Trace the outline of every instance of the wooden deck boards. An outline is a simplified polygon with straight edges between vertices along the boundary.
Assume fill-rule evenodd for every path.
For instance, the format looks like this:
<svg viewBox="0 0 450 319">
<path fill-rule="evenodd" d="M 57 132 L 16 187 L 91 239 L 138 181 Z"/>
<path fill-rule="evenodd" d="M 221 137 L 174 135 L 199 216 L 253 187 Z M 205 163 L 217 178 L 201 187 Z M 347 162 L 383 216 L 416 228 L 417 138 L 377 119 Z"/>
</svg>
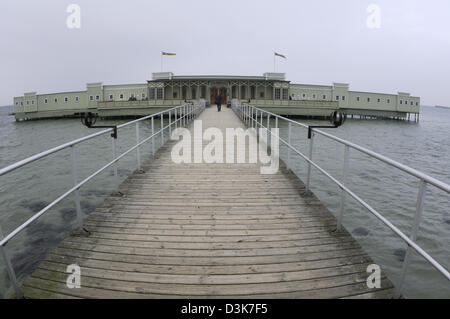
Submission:
<svg viewBox="0 0 450 319">
<path fill-rule="evenodd" d="M 366 284 L 367 274 L 366 267 L 373 262 L 348 232 L 332 233 L 336 226 L 335 218 L 314 196 L 305 192 L 304 185 L 282 165 L 279 172 L 273 175 L 261 175 L 257 164 L 175 164 L 170 160 L 171 142 L 158 151 L 154 159 L 148 160 L 143 167 L 145 172 L 132 174 L 120 187 L 123 196 L 111 196 L 84 221 L 84 225 L 91 233 L 88 237 L 74 233 L 63 241 L 45 259 L 23 285 L 25 296 L 32 298 L 392 298 L 392 285 L 387 278 L 383 278 L 381 289 L 369 289 Z M 211 107 L 202 113 L 203 129 L 210 127 L 244 127 L 232 111 L 226 108 L 219 114 Z M 81 268 L 81 289 L 68 289 L 66 266 L 77 263 Z"/>
</svg>

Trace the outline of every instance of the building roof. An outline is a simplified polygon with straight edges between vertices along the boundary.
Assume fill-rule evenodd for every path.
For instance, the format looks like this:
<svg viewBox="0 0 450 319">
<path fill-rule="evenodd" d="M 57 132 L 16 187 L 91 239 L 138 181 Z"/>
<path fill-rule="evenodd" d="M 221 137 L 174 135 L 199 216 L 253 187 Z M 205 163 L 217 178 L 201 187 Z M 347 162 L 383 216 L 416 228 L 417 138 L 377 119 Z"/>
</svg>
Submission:
<svg viewBox="0 0 450 319">
<path fill-rule="evenodd" d="M 175 80 L 246 80 L 259 81 L 272 80 L 289 82 L 285 80 L 285 73 L 266 73 L 262 76 L 247 76 L 225 75 L 175 75 L 171 72 L 158 72 L 156 73 L 152 73 L 152 81 Z"/>
</svg>

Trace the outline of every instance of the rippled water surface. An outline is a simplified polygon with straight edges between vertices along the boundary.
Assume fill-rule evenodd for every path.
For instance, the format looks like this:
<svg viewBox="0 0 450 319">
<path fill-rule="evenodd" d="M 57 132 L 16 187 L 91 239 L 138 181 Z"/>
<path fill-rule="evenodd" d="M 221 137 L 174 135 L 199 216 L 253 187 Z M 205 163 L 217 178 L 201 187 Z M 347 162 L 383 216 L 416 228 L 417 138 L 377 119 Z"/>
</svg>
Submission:
<svg viewBox="0 0 450 319">
<path fill-rule="evenodd" d="M 419 123 L 388 120 L 348 120 L 343 127 L 332 131 L 338 136 L 373 150 L 426 173 L 450 185 L 450 110 L 424 106 Z M 70 150 L 65 150 L 0 177 L 0 223 L 3 233 L 7 234 L 72 186 Z M 347 184 L 353 191 L 409 236 L 414 215 L 419 183 L 417 179 L 352 150 L 350 154 L 350 171 Z M 6 108 L 0 108 L 0 168 L 52 147 L 93 132 L 80 124 L 79 120 L 69 119 L 16 122 Z M 56 206 L 12 240 L 7 246 L 14 267 L 21 282 L 38 265 L 39 261 L 76 226 L 76 215 L 73 197 L 69 197 Z M 344 224 L 393 282 L 397 282 L 406 248 L 403 242 L 359 204 L 348 198 L 344 216 Z M 446 268 L 450 268 L 450 195 L 429 186 L 427 190 L 424 213 L 417 242 L 432 256 Z M 439 297 L 450 298 L 450 286 L 447 280 L 419 257 L 414 255 L 406 280 L 405 293 L 408 297 Z M 86 177 L 112 159 L 111 139 L 107 133 L 75 148 L 79 181 Z M 338 179 L 342 178 L 344 147 L 320 136 L 315 136 L 313 156 L 316 162 Z M 83 215 L 90 214 L 113 190 L 113 169 L 108 169 L 81 190 L 81 203 Z M 335 215 L 339 211 L 340 191 L 333 183 L 317 171 L 313 169 L 311 184 L 314 192 Z M 136 169 L 136 156 L 133 151 L 119 163 L 119 176 L 122 181 Z M 123 152 L 135 142 L 135 126 L 119 130 L 119 152 Z M 292 139 L 297 148 L 306 154 L 308 149 L 307 132 L 302 128 L 293 128 Z M 7 296 L 12 292 L 2 259 L 0 262 L 0 296 Z M 293 154 L 294 172 L 305 182 L 306 164 Z M 140 126 L 141 137 L 150 135 L 150 122 Z M 150 154 L 151 144 L 147 144 L 140 150 L 143 158 Z M 287 137 L 287 123 L 280 122 L 281 136 Z M 285 160 L 288 152 L 283 146 L 280 153 Z M 159 121 L 155 121 L 155 127 L 159 130 Z M 157 148 L 161 139 L 156 139 Z"/>
</svg>

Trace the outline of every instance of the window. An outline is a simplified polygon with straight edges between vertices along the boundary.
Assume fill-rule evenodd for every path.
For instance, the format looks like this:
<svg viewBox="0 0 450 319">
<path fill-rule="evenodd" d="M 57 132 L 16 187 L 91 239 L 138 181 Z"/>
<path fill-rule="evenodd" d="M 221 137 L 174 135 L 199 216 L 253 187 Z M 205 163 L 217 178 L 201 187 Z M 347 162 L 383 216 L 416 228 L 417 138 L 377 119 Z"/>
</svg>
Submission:
<svg viewBox="0 0 450 319">
<path fill-rule="evenodd" d="M 192 87 L 191 90 L 191 97 L 192 99 L 196 99 L 197 97 L 197 91 L 196 87 Z"/>
<path fill-rule="evenodd" d="M 79 97 L 77 95 L 75 98 L 75 102 L 79 102 Z"/>
<path fill-rule="evenodd" d="M 32 102 L 32 105 L 34 105 L 34 100 L 30 101 Z"/>
<path fill-rule="evenodd" d="M 29 105 L 29 101 L 27 101 L 26 104 Z"/>
<path fill-rule="evenodd" d="M 265 94 L 264 90 L 263 92 L 262 90 L 259 95 L 261 97 L 259 98 L 264 98 Z"/>
<path fill-rule="evenodd" d="M 146 95 L 145 97 L 145 93 L 142 93 L 141 96 L 142 99 L 145 99 Z"/>
<path fill-rule="evenodd" d="M 306 99 L 306 94 L 304 92 L 302 95 L 303 100 L 304 99 Z"/>
<path fill-rule="evenodd" d="M 359 96 L 355 99 L 359 102 L 360 101 L 360 97 Z"/>
<path fill-rule="evenodd" d="M 416 102 L 416 106 L 420 105 L 418 104 L 420 103 Z"/>
<path fill-rule="evenodd" d="M 201 86 L 201 94 L 200 98 L 206 98 L 206 86 Z"/>
<path fill-rule="evenodd" d="M 178 92 L 174 91 L 173 94 L 173 98 L 176 99 L 178 98 Z"/>
<path fill-rule="evenodd" d="M 413 101 L 411 101 L 410 105 L 412 106 L 413 105 Z"/>
<path fill-rule="evenodd" d="M 390 104 L 390 99 L 387 99 L 387 104 Z"/>
<path fill-rule="evenodd" d="M 18 102 L 16 102 L 15 104 L 17 107 L 18 103 Z"/>
<path fill-rule="evenodd" d="M 326 100 L 326 95 L 323 95 L 322 98 L 324 100 Z"/>
<path fill-rule="evenodd" d="M 279 88 L 275 88 L 275 99 L 281 99 L 281 89 Z"/>
<path fill-rule="evenodd" d="M 336 96 L 336 100 L 339 101 L 339 96 Z"/>
<path fill-rule="evenodd" d="M 96 97 L 97 102 L 98 101 L 100 97 L 99 96 L 98 94 Z"/>
<path fill-rule="evenodd" d="M 54 102 L 57 103 L 58 101 L 57 97 L 56 99 L 55 97 Z"/>
<path fill-rule="evenodd" d="M 120 99 L 123 99 L 124 97 L 123 93 L 122 95 L 121 93 L 119 96 Z"/>
<path fill-rule="evenodd" d="M 109 95 L 109 99 L 112 100 L 113 100 L 113 95 Z"/>
<path fill-rule="evenodd" d="M 151 99 L 151 100 L 155 99 L 155 88 L 150 88 L 149 93 L 149 99 Z"/>
<path fill-rule="evenodd" d="M 89 99 L 91 100 L 89 101 L 91 101 L 95 100 L 94 99 L 93 95 L 92 97 L 91 95 Z"/>
<path fill-rule="evenodd" d="M 367 99 L 367 102 L 370 102 L 371 100 L 369 96 Z"/>
<path fill-rule="evenodd" d="M 130 96 L 130 98 L 134 98 L 135 97 L 134 93 L 131 93 Z"/>
<path fill-rule="evenodd" d="M 314 99 L 316 99 L 316 94 L 313 94 L 312 97 Z"/>
<path fill-rule="evenodd" d="M 241 99 L 245 99 L 246 97 L 246 88 L 245 86 L 241 86 Z"/>
<path fill-rule="evenodd" d="M 404 101 L 400 100 L 400 104 L 403 104 L 403 102 Z"/>
<path fill-rule="evenodd" d="M 182 98 L 184 101 L 187 97 L 187 88 L 188 87 L 184 86 L 182 88 Z"/>
<path fill-rule="evenodd" d="M 66 96 L 64 99 L 65 104 L 66 103 L 68 102 L 68 98 Z"/>
<path fill-rule="evenodd" d="M 380 103 L 381 101 L 380 97 L 379 99 L 378 97 L 377 102 Z"/>
<path fill-rule="evenodd" d="M 19 102 L 21 103 L 21 106 L 23 106 L 23 102 Z"/>
<path fill-rule="evenodd" d="M 163 99 L 163 88 L 157 88 L 157 99 Z"/>
<path fill-rule="evenodd" d="M 250 98 L 252 99 L 256 99 L 256 88 L 255 86 L 251 86 L 250 89 Z"/>
<path fill-rule="evenodd" d="M 282 92 L 283 98 L 285 100 L 289 99 L 288 98 L 288 89 L 286 88 L 284 88 Z"/>
<path fill-rule="evenodd" d="M 234 86 L 232 88 L 232 98 L 236 98 L 237 96 L 237 88 L 238 87 Z"/>
<path fill-rule="evenodd" d="M 342 100 L 345 101 L 345 96 L 342 96 Z"/>
</svg>

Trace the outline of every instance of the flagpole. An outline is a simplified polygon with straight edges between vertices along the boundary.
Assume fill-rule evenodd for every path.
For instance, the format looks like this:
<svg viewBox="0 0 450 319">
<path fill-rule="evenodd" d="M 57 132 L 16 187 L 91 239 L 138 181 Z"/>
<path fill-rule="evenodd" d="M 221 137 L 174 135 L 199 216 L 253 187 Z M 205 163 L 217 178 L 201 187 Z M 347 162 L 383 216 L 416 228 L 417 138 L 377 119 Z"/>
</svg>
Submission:
<svg viewBox="0 0 450 319">
<path fill-rule="evenodd" d="M 161 51 L 161 73 L 163 70 L 163 54 Z"/>
<path fill-rule="evenodd" d="M 274 52 L 274 73 L 276 73 L 276 56 Z"/>
</svg>

